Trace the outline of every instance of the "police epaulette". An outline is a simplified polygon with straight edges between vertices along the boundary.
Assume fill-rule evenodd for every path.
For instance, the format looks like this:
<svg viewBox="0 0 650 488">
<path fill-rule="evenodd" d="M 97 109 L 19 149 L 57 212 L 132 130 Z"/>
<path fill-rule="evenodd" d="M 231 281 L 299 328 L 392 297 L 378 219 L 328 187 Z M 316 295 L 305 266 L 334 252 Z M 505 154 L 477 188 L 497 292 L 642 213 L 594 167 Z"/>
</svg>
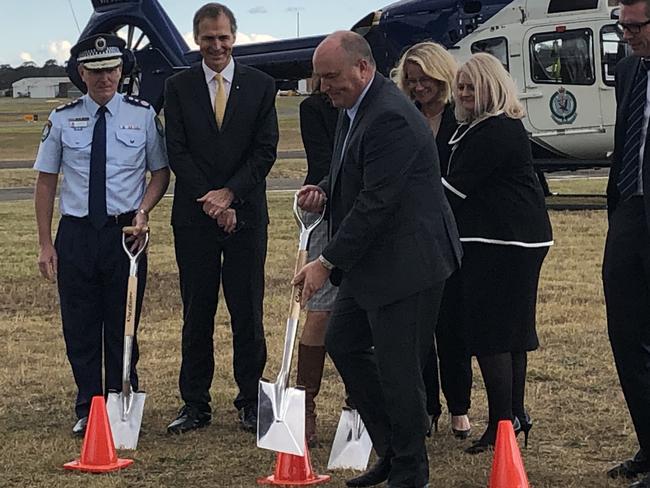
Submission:
<svg viewBox="0 0 650 488">
<path fill-rule="evenodd" d="M 125 95 L 124 97 L 124 101 L 130 104 L 141 107 L 145 108 L 149 108 L 151 106 L 148 102 L 132 96 L 129 96 Z"/>
<path fill-rule="evenodd" d="M 56 108 L 55 111 L 58 112 L 62 111 L 75 106 L 80 103 L 81 103 L 82 99 L 81 97 L 66 104 L 61 105 Z"/>
</svg>

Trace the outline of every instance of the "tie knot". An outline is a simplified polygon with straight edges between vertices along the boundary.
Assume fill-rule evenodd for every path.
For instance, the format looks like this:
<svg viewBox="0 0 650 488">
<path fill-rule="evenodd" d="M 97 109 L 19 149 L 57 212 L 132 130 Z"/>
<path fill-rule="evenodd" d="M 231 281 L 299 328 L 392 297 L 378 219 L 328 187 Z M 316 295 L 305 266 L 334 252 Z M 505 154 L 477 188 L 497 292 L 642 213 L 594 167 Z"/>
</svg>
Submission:
<svg viewBox="0 0 650 488">
<path fill-rule="evenodd" d="M 96 114 L 99 116 L 100 116 L 106 113 L 108 109 L 107 108 L 106 106 L 100 106 L 97 110 Z"/>
<path fill-rule="evenodd" d="M 219 84 L 221 84 L 223 81 L 223 75 L 220 73 L 216 73 L 214 76 L 214 80 Z"/>
</svg>

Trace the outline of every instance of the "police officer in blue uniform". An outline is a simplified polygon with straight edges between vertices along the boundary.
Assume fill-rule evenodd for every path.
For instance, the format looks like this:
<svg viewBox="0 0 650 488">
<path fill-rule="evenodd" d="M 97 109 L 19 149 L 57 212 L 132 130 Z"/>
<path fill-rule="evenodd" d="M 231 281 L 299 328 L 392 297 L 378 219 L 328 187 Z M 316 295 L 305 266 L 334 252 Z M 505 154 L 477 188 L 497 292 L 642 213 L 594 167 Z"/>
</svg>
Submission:
<svg viewBox="0 0 650 488">
<path fill-rule="evenodd" d="M 121 374 L 126 290 L 129 271 L 129 261 L 121 246 L 122 226 L 136 226 L 132 249 L 142 246 L 149 213 L 165 193 L 169 182 L 169 172 L 162 127 L 153 109 L 147 102 L 117 93 L 122 74 L 125 46 L 123 39 L 107 34 L 100 34 L 82 40 L 70 50 L 79 65 L 79 73 L 87 88 L 87 95 L 54 110 L 46 123 L 34 168 L 38 171 L 35 194 L 35 204 L 39 244 L 38 264 L 41 274 L 49 280 L 58 282 L 64 337 L 68 356 L 78 390 L 75 409 L 78 420 L 72 430 L 75 435 L 84 435 L 91 398 L 121 388 Z M 52 241 L 52 217 L 59 172 L 63 175 L 60 193 L 60 220 L 54 245 Z M 146 274 L 146 258 L 142 258 L 139 268 L 138 304 L 142 303 Z M 138 343 L 134 343 L 131 377 L 132 386 L 137 392 L 138 382 L 135 367 L 138 357 Z M 151 173 L 150 182 L 146 181 L 147 170 Z M 136 324 L 140 311 L 138 306 Z"/>
</svg>

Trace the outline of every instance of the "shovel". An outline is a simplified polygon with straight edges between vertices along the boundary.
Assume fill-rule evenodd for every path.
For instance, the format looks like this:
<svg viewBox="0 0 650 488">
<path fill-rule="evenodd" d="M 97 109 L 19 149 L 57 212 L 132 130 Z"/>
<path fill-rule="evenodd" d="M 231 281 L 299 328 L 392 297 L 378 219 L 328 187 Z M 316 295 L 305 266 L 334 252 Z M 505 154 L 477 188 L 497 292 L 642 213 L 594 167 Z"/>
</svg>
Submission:
<svg viewBox="0 0 650 488">
<path fill-rule="evenodd" d="M 122 377 L 122 387 L 121 392 L 110 392 L 107 401 L 107 410 L 115 447 L 119 449 L 136 449 L 142 420 L 145 397 L 145 392 L 134 392 L 130 382 L 130 378 L 132 351 L 135 328 L 135 320 L 137 296 L 137 274 L 139 258 L 146 248 L 149 241 L 149 234 L 147 228 L 144 244 L 134 255 L 130 250 L 126 238 L 127 234 L 132 234 L 134 227 L 123 227 L 122 246 L 130 261 L 125 320 Z"/>
<path fill-rule="evenodd" d="M 347 407 L 343 407 L 330 454 L 327 467 L 328 470 L 343 469 L 365 470 L 367 466 L 371 450 L 373 445 L 369 435 L 357 410 Z"/>
<path fill-rule="evenodd" d="M 305 392 L 303 388 L 288 387 L 293 351 L 299 322 L 301 289 L 294 285 L 292 289 L 289 316 L 286 325 L 284 347 L 280 371 L 274 383 L 261 379 L 259 383 L 258 407 L 257 447 L 298 456 L 304 456 L 305 444 Z M 293 212 L 300 229 L 300 239 L 296 265 L 294 275 L 307 263 L 307 249 L 310 235 L 313 230 L 323 219 L 322 213 L 311 225 L 306 226 L 298 206 L 297 194 L 294 198 Z"/>
</svg>

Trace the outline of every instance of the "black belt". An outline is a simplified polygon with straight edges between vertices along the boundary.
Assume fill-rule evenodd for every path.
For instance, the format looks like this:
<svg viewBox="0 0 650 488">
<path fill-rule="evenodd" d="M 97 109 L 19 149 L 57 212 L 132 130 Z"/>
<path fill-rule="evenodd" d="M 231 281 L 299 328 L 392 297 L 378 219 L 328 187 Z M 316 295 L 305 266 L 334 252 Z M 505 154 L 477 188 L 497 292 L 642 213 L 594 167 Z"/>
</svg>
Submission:
<svg viewBox="0 0 650 488">
<path fill-rule="evenodd" d="M 106 222 L 105 227 L 122 226 L 127 226 L 132 224 L 132 221 L 136 214 L 136 211 L 129 212 L 117 215 L 109 215 Z M 79 217 L 67 215 L 60 216 L 62 220 L 91 224 L 87 216 L 83 217 Z"/>
</svg>

